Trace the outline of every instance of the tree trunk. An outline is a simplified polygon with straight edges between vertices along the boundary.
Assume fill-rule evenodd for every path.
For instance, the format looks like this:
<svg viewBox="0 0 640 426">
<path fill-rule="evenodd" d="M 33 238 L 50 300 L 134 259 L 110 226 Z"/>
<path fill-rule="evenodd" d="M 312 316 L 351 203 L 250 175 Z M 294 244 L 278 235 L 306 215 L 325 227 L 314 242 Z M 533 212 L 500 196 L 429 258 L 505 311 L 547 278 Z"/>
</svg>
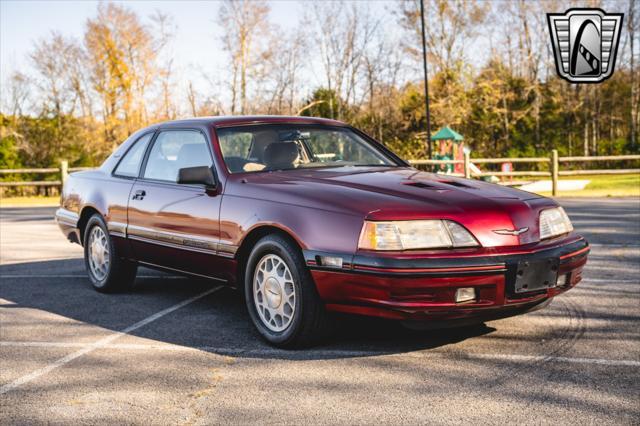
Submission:
<svg viewBox="0 0 640 426">
<path fill-rule="evenodd" d="M 243 34 L 241 41 L 241 62 L 240 66 L 241 70 L 240 94 L 241 98 L 241 114 L 246 114 L 246 88 L 247 58 L 247 50 L 246 35 Z"/>
<path fill-rule="evenodd" d="M 504 133 L 505 145 L 508 150 L 509 144 L 509 115 L 508 105 L 506 97 L 506 96 L 502 98 L 504 111 L 504 117 L 503 121 L 504 127 Z"/>
<path fill-rule="evenodd" d="M 588 108 L 588 90 L 585 90 L 585 102 L 583 106 L 583 119 L 584 133 L 583 138 L 584 156 L 589 156 L 589 131 Z"/>
<path fill-rule="evenodd" d="M 630 38 L 630 48 L 631 52 L 630 59 L 631 87 L 630 135 L 631 149 L 635 150 L 637 142 L 638 105 L 638 79 L 635 74 L 635 59 L 634 42 L 636 34 L 635 33 L 635 15 L 634 17 L 635 2 L 631 0 L 629 2 L 629 10 L 628 27 Z"/>
</svg>

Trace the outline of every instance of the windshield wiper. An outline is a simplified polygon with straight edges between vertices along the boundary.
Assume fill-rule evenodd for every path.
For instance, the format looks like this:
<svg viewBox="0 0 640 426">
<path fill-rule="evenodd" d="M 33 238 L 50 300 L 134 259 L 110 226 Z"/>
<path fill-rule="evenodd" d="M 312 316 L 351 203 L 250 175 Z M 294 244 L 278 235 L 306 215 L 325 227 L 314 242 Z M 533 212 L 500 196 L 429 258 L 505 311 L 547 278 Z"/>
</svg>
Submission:
<svg viewBox="0 0 640 426">
<path fill-rule="evenodd" d="M 353 164 L 355 165 L 351 165 L 351 167 L 398 167 L 397 165 L 387 164 Z"/>
</svg>

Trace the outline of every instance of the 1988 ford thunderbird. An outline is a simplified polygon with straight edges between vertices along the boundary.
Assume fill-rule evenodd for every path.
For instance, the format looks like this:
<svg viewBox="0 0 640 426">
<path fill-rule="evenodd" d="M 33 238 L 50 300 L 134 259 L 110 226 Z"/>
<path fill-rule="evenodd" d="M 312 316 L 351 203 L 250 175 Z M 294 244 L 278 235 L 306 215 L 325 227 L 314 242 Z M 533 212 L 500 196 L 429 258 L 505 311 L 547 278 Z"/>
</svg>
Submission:
<svg viewBox="0 0 640 426">
<path fill-rule="evenodd" d="M 397 319 L 416 326 L 444 327 L 505 317 L 544 307 L 554 297 L 579 283 L 589 250 L 588 242 L 576 233 L 563 209 L 550 199 L 498 185 L 417 171 L 369 136 L 339 121 L 298 117 L 215 117 L 169 122 L 148 127 L 132 135 L 96 170 L 72 174 L 64 186 L 56 221 L 69 240 L 83 245 L 88 277 L 97 291 L 110 292 L 130 288 L 140 265 L 210 278 L 244 290 L 248 312 L 259 333 L 272 344 L 284 347 L 308 345 L 329 331 L 329 311 Z"/>
</svg>

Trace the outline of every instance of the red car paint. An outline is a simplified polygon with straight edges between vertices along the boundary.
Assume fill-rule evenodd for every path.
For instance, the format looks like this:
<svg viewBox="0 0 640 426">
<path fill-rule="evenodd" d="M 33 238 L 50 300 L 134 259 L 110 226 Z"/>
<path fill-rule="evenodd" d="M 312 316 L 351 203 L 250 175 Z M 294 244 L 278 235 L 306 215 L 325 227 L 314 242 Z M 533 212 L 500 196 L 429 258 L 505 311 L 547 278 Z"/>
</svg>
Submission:
<svg viewBox="0 0 640 426">
<path fill-rule="evenodd" d="M 237 286 L 249 250 L 258 237 L 270 232 L 284 232 L 297 242 L 312 273 L 318 292 L 329 310 L 404 320 L 427 320 L 444 325 L 455 319 L 489 319 L 512 315 L 545 306 L 553 297 L 575 286 L 580 280 L 589 250 L 587 241 L 573 233 L 545 241 L 539 239 L 538 219 L 541 209 L 558 206 L 555 201 L 529 193 L 483 182 L 421 172 L 403 163 L 399 167 L 303 169 L 254 173 L 228 173 L 216 135 L 217 128 L 253 124 L 293 123 L 349 127 L 333 120 L 296 117 L 216 117 L 178 121 L 151 126 L 134 134 L 97 170 L 72 174 L 63 190 L 61 206 L 56 215 L 60 227 L 71 241 L 80 242 L 84 223 L 95 211 L 102 215 L 120 252 L 144 265 L 204 276 Z M 210 142 L 218 184 L 213 192 L 202 187 L 118 177 L 112 173 L 120 158 L 141 135 L 164 129 L 191 129 L 203 132 Z M 364 220 L 400 220 L 433 218 L 456 221 L 472 233 L 482 246 L 477 248 L 384 252 L 358 250 L 358 241 Z M 558 286 L 540 291 L 516 294 L 512 290 L 516 265 L 529 259 L 556 259 L 559 263 Z M 454 295 L 458 287 L 476 287 L 478 296 L 475 301 L 455 304 Z M 339 269 L 322 266 L 319 257 L 324 255 L 343 258 L 343 266 Z M 529 229 L 518 236 L 496 234 L 495 229 Z M 143 199 L 131 200 L 138 191 L 145 191 Z"/>
</svg>

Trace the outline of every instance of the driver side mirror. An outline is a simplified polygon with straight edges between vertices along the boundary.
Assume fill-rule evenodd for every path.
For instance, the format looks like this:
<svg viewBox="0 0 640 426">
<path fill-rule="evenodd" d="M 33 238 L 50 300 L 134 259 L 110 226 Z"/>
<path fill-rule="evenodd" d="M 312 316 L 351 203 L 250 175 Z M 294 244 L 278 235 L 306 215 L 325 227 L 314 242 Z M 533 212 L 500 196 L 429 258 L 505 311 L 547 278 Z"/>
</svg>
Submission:
<svg viewBox="0 0 640 426">
<path fill-rule="evenodd" d="M 177 183 L 180 184 L 200 184 L 205 185 L 209 189 L 214 189 L 216 186 L 216 181 L 211 167 L 205 166 L 199 166 L 195 167 L 179 168 Z"/>
</svg>

